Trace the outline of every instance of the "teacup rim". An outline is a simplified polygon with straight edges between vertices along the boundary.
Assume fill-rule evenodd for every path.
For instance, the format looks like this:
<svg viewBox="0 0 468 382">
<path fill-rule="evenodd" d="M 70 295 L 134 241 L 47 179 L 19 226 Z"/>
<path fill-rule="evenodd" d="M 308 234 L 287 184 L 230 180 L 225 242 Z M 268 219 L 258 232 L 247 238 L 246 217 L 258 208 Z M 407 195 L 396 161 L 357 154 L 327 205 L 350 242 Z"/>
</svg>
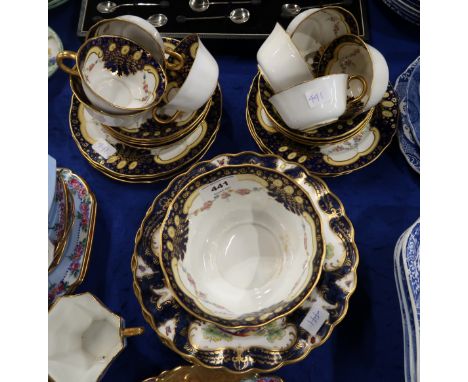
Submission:
<svg viewBox="0 0 468 382">
<path fill-rule="evenodd" d="M 353 39 L 356 44 L 362 47 L 366 51 L 370 61 L 371 65 L 371 78 L 370 83 L 367 83 L 369 99 L 372 90 L 372 86 L 374 81 L 374 61 L 372 57 L 371 51 L 370 51 L 367 43 L 360 37 L 356 35 L 352 34 L 345 34 L 332 40 L 324 49 L 319 61 L 318 65 L 318 74 L 322 73 L 319 70 L 322 65 L 322 60 L 324 59 L 324 55 L 327 50 L 330 49 L 331 45 L 338 40 L 347 39 Z M 336 50 L 342 46 L 346 42 L 339 42 L 339 45 L 332 51 L 334 58 L 336 54 Z M 363 111 L 367 105 L 368 100 L 362 107 Z M 325 63 L 328 67 L 329 62 Z M 325 74 L 325 68 L 323 68 L 324 72 Z"/>
<path fill-rule="evenodd" d="M 158 81 L 164 81 L 164 91 L 167 84 L 167 77 L 164 68 L 152 54 L 139 44 L 131 39 L 125 37 L 112 35 L 102 35 L 94 37 L 85 40 L 84 42 L 77 51 L 76 54 L 77 59 L 75 66 L 79 74 L 80 79 L 83 80 L 84 77 L 82 73 L 82 69 L 78 62 L 78 58 L 83 49 L 85 49 L 88 45 L 91 42 L 101 38 L 115 38 L 131 42 L 142 49 L 146 54 L 150 56 L 161 69 L 158 73 L 162 76 Z M 147 111 L 152 108 L 158 105 L 162 101 L 163 97 L 156 98 L 153 102 L 148 105 L 144 107 L 136 108 L 125 108 L 114 104 L 110 102 L 95 92 L 86 80 L 84 81 L 94 96 L 115 108 L 119 110 L 126 111 L 124 115 L 129 114 L 133 114 L 134 112 Z M 157 67 L 154 68 L 157 70 Z"/>
<path fill-rule="evenodd" d="M 130 24 L 136 27 L 142 31 L 150 37 L 153 38 L 150 32 L 149 32 L 139 25 L 126 19 L 122 19 L 121 17 L 126 16 L 136 16 L 134 15 L 121 15 L 123 16 L 118 16 L 114 18 L 101 20 L 94 24 L 87 32 L 85 36 L 85 41 L 97 37 L 104 36 L 106 35 L 95 36 L 97 35 L 90 36 L 91 33 L 95 33 L 98 27 L 108 23 L 117 21 L 123 23 Z M 165 55 L 164 49 L 158 44 L 161 55 L 161 60 L 160 64 L 165 68 L 166 64 Z M 147 48 L 142 46 L 141 44 L 136 44 L 142 47 L 145 51 L 149 52 Z M 123 36 L 114 36 L 117 37 L 122 37 L 128 40 L 132 40 L 128 38 Z M 155 60 L 159 61 L 157 58 L 152 55 Z M 146 21 L 143 17 L 142 19 Z M 162 40 L 162 36 L 161 37 Z"/>
<path fill-rule="evenodd" d="M 356 26 L 358 27 L 358 22 L 356 18 L 353 13 L 344 8 L 339 6 L 329 5 L 330 6 L 319 7 L 315 8 L 316 11 L 308 15 L 301 21 L 299 23 L 294 29 L 291 33 L 290 35 L 291 41 L 298 28 L 311 17 L 316 14 L 323 11 L 328 10 L 337 10 L 346 14 L 351 17 L 354 21 Z"/>
<path fill-rule="evenodd" d="M 173 287 L 162 258 L 162 245 L 158 248 L 158 253 L 154 254 L 158 259 L 168 288 L 172 293 L 176 301 L 189 313 L 200 320 L 212 323 L 221 328 L 232 329 L 258 328 L 287 315 L 291 314 L 303 304 L 314 290 L 321 276 L 326 251 L 322 223 L 316 207 L 308 192 L 290 176 L 275 169 L 265 168 L 258 164 L 227 164 L 227 165 L 210 170 L 191 179 L 185 184 L 168 204 L 164 218 L 160 226 L 160 243 L 163 243 L 163 233 L 167 223 L 169 213 L 181 194 L 192 184 L 200 178 L 212 173 L 229 168 L 258 167 L 270 172 L 274 172 L 287 179 L 302 191 L 310 204 L 315 215 L 318 216 L 318 227 L 316 227 L 321 233 L 320 238 L 315 237 L 316 245 L 315 256 L 320 256 L 320 264 L 316 273 L 312 272 L 309 278 L 309 280 L 315 277 L 315 279 L 310 286 L 305 285 L 302 291 L 308 289 L 305 295 L 289 309 L 280 314 L 273 313 L 271 318 L 267 320 L 263 320 L 256 324 L 230 325 L 221 324 L 213 319 L 214 314 L 209 314 L 203 316 L 195 312 L 184 302 L 180 299 Z"/>
<path fill-rule="evenodd" d="M 106 366 L 98 376 L 97 379 L 98 380 L 105 374 L 110 366 L 126 347 L 126 339 L 122 334 L 122 330 L 124 326 L 124 320 L 122 316 L 120 316 L 112 311 L 96 296 L 90 292 L 76 293 L 78 294 L 64 295 L 59 297 L 52 303 L 48 309 L 48 316 L 49 318 L 52 311 L 62 299 L 66 299 L 78 297 L 85 295 L 89 295 L 93 299 L 102 307 L 109 313 L 116 318 L 118 318 L 120 323 L 119 328 L 120 348 L 112 358 L 107 361 L 108 362 Z M 48 372 L 48 377 L 50 381 L 55 382 L 55 381 Z"/>
</svg>

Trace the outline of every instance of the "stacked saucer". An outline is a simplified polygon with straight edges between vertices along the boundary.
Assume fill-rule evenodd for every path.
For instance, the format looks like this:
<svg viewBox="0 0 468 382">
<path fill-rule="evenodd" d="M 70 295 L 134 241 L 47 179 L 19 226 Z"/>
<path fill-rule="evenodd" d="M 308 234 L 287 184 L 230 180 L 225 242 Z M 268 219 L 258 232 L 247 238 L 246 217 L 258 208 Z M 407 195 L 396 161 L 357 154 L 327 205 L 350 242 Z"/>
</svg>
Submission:
<svg viewBox="0 0 468 382">
<path fill-rule="evenodd" d="M 376 160 L 389 144 L 396 130 L 398 115 L 398 101 L 388 79 L 388 68 L 385 60 L 380 53 L 357 36 L 357 22 L 349 12 L 339 7 L 331 6 L 305 11 L 296 16 L 285 31 L 278 25 L 259 50 L 257 56 L 260 71 L 253 80 L 247 99 L 246 117 L 249 131 L 263 152 L 275 154 L 303 165 L 312 173 L 322 176 L 335 176 L 349 173 L 365 166 Z"/>
<path fill-rule="evenodd" d="M 69 170 L 62 168 L 56 168 L 56 161 L 49 156 L 49 202 L 48 225 L 49 255 L 48 296 L 49 305 L 53 303 L 57 297 L 71 293 L 84 279 L 87 269 L 93 238 L 96 209 L 96 202 L 93 194 L 84 180 Z"/>
<path fill-rule="evenodd" d="M 275 156 L 246 152 L 234 155 L 226 154 L 194 165 L 186 172 L 176 177 L 162 193 L 157 196 L 147 213 L 137 234 L 132 263 L 134 289 L 146 320 L 164 343 L 187 360 L 208 368 L 222 368 L 239 373 L 268 372 L 299 361 L 327 340 L 334 328 L 345 317 L 350 297 L 355 289 L 358 252 L 354 240 L 354 231 L 341 203 L 322 180 L 311 175 L 302 166 Z"/>
<path fill-rule="evenodd" d="M 420 114 L 419 110 L 420 104 L 420 59 L 418 56 L 398 78 L 396 82 L 395 89 L 400 99 L 400 110 L 401 118 L 398 130 L 398 136 L 400 148 L 408 163 L 418 174 L 420 171 Z"/>
<path fill-rule="evenodd" d="M 111 178 L 126 182 L 153 182 L 173 176 L 203 156 L 213 142 L 219 129 L 222 107 L 221 91 L 217 82 L 219 73 L 217 63 L 196 35 L 190 35 L 180 41 L 168 38 L 162 39 L 157 30 L 145 20 L 135 16 L 122 16 L 117 18 L 104 20 L 93 26 L 88 33 L 86 40 L 78 52 L 62 52 L 57 57 L 59 66 L 70 74 L 70 85 L 73 92 L 70 113 L 70 127 L 72 135 L 81 153 L 92 166 Z M 76 57 L 78 70 L 65 67 L 62 59 Z"/>
<path fill-rule="evenodd" d="M 406 382 L 415 382 L 419 381 L 419 334 L 420 312 L 420 223 L 419 218 L 415 223 L 404 232 L 399 239 L 396 245 L 394 253 L 394 270 L 402 317 L 405 369 L 405 378 Z"/>
</svg>

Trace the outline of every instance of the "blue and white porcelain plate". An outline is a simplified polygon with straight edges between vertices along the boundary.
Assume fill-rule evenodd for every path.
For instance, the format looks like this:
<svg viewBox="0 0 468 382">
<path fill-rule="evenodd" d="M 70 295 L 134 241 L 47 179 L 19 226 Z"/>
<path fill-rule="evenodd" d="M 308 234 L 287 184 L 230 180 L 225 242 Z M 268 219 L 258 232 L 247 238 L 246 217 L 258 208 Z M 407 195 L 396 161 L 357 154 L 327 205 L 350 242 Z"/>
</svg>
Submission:
<svg viewBox="0 0 468 382">
<path fill-rule="evenodd" d="M 398 135 L 400 148 L 408 163 L 416 172 L 420 173 L 420 159 L 419 136 L 420 132 L 419 123 L 419 64 L 420 60 L 419 56 L 398 78 L 395 85 L 395 89 L 399 96 L 400 100 L 400 121 L 398 129 Z M 409 114 L 409 110 L 411 110 L 411 120 Z M 407 97 L 411 97 L 410 101 Z"/>
<path fill-rule="evenodd" d="M 407 106 L 407 116 L 410 128 L 416 141 L 419 146 L 420 144 L 420 61 L 419 57 L 418 57 L 416 66 L 414 68 L 408 82 L 407 92 L 406 96 Z"/>
<path fill-rule="evenodd" d="M 73 198 L 74 202 L 74 221 L 69 234 L 68 240 L 61 259 L 57 266 L 48 274 L 48 302 L 49 306 L 59 297 L 63 295 L 72 293 L 75 288 L 81 283 L 85 276 L 87 270 L 93 237 L 96 211 L 96 203 L 94 195 L 89 189 L 85 181 L 67 169 L 59 169 L 56 174 L 63 180 L 67 187 L 68 191 Z"/>
<path fill-rule="evenodd" d="M 402 318 L 404 348 L 405 382 L 415 382 L 419 381 L 419 303 L 420 289 L 419 266 L 419 248 L 420 224 L 418 219 L 412 226 L 401 235 L 396 245 L 394 253 L 394 271 Z"/>
<path fill-rule="evenodd" d="M 408 21 L 414 24 L 419 25 L 420 21 L 420 5 L 418 0 L 382 0 L 386 5 L 396 13 Z"/>
</svg>

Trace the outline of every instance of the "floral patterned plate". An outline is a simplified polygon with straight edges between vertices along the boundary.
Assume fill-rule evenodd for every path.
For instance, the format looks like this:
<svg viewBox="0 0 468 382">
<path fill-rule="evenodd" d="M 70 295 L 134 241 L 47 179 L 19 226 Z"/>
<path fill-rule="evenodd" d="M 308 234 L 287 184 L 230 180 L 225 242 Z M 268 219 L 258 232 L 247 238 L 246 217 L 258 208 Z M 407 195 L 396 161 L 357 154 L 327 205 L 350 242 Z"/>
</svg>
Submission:
<svg viewBox="0 0 468 382">
<path fill-rule="evenodd" d="M 222 96 L 219 86 L 212 98 L 211 106 L 204 120 L 203 119 L 192 133 L 171 144 L 154 148 L 136 148 L 126 145 L 108 134 L 103 126 L 89 115 L 77 99 L 73 96 L 69 115 L 71 133 L 81 153 L 92 166 L 111 178 L 129 182 L 152 182 L 162 179 L 179 171 L 190 163 L 200 158 L 212 143 L 219 129 L 222 110 Z M 103 145 L 110 150 L 109 156 L 95 145 Z"/>
<path fill-rule="evenodd" d="M 371 119 L 361 130 L 345 140 L 337 143 L 323 144 L 314 146 L 301 144 L 290 139 L 275 130 L 271 121 L 265 118 L 266 114 L 261 112 L 262 105 L 257 96 L 259 90 L 256 85 L 258 77 L 254 77 L 248 96 L 246 113 L 247 123 L 252 136 L 262 151 L 278 155 L 287 160 L 293 161 L 304 166 L 311 173 L 321 176 L 336 176 L 350 173 L 368 165 L 378 158 L 390 143 L 395 133 L 398 119 L 398 101 L 390 84 L 383 99 L 375 109 Z"/>
<path fill-rule="evenodd" d="M 398 78 L 396 82 L 395 89 L 401 99 L 400 106 L 400 121 L 398 131 L 399 146 L 409 165 L 418 173 L 420 173 L 420 159 L 419 136 L 420 132 L 419 125 L 419 64 L 420 60 L 419 57 L 409 65 L 409 66 Z M 418 76 L 413 78 L 413 74 Z"/>
<path fill-rule="evenodd" d="M 68 191 L 66 185 L 62 180 L 59 175 L 59 171 L 57 170 L 56 190 L 55 192 L 54 199 L 51 210 L 51 214 L 49 218 L 48 235 L 49 240 L 55 245 L 57 245 L 57 242 L 62 238 L 65 231 L 67 219 L 68 219 Z"/>
<path fill-rule="evenodd" d="M 48 280 L 48 302 L 49 306 L 54 302 L 56 298 L 66 294 L 72 293 L 77 286 L 82 282 L 86 274 L 92 244 L 96 212 L 96 203 L 94 195 L 89 189 L 85 181 L 81 178 L 73 173 L 68 169 L 58 169 L 58 175 L 65 183 L 74 201 L 74 211 L 75 217 L 62 258 L 54 270 L 49 273 Z"/>
<path fill-rule="evenodd" d="M 225 368 L 234 372 L 270 372 L 284 365 L 297 362 L 326 341 L 334 328 L 344 317 L 347 311 L 348 301 L 356 286 L 356 269 L 358 261 L 358 253 L 354 240 L 354 230 L 344 211 L 342 204 L 329 190 L 323 181 L 309 175 L 302 166 L 284 160 L 276 156 L 247 152 L 234 155 L 225 154 L 193 166 L 190 170 L 174 179 L 165 190 L 157 196 L 147 213 L 137 234 L 135 248 L 132 260 L 132 270 L 134 278 L 134 289 L 145 318 L 164 343 L 187 360 L 209 368 Z M 326 256 L 320 281 L 311 295 L 300 308 L 291 314 L 255 330 L 240 331 L 235 334 L 220 329 L 215 325 L 196 319 L 185 311 L 176 301 L 172 293 L 167 287 L 157 256 L 159 244 L 159 231 L 169 203 L 181 188 L 195 176 L 224 165 L 248 164 L 279 170 L 297 181 L 307 191 L 319 213 L 326 245 Z M 315 327 L 308 327 L 305 323 L 311 317 L 316 318 Z"/>
<path fill-rule="evenodd" d="M 56 56 L 59 52 L 63 50 L 63 46 L 61 41 L 55 31 L 48 27 L 48 74 L 49 78 L 52 74 L 54 74 L 58 67 L 56 61 Z"/>
</svg>

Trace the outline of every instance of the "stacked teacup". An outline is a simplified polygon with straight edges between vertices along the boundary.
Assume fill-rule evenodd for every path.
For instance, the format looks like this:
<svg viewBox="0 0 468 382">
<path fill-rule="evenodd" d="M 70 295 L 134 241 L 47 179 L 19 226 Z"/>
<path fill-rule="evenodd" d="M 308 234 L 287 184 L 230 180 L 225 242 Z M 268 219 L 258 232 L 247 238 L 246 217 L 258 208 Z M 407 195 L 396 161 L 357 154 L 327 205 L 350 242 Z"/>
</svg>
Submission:
<svg viewBox="0 0 468 382">
<path fill-rule="evenodd" d="M 388 84 L 389 74 L 387 63 L 381 53 L 358 37 L 358 23 L 350 12 L 340 7 L 330 6 L 321 8 L 311 9 L 301 13 L 293 19 L 285 31 L 278 23 L 257 53 L 257 59 L 260 72 L 259 83 L 261 99 L 269 116 L 279 131 L 289 138 L 299 142 L 313 145 L 321 143 L 337 141 L 338 137 L 335 133 L 323 134 L 327 127 L 341 120 L 349 121 L 363 113 L 371 114 L 371 110 L 382 100 Z M 339 135 L 339 139 L 347 139 L 359 129 L 356 125 L 346 136 Z M 319 129 L 324 130 L 319 134 L 315 134 Z M 321 136 L 320 140 L 314 139 L 317 135 Z"/>
<path fill-rule="evenodd" d="M 90 28 L 85 41 L 77 52 L 63 51 L 58 54 L 57 62 L 61 69 L 70 74 L 70 84 L 74 95 L 92 118 L 102 125 L 109 136 L 121 143 L 136 148 L 157 148 L 182 139 L 192 132 L 204 117 L 209 109 L 210 101 L 217 86 L 219 70 L 216 61 L 204 46 L 197 35 L 189 35 L 181 41 L 172 39 L 163 39 L 155 28 L 145 20 L 136 16 L 127 15 L 101 21 Z M 76 63 L 73 68 L 65 65 L 64 59 L 72 59 Z M 146 129 L 144 135 L 141 129 L 144 124 Z"/>
</svg>

